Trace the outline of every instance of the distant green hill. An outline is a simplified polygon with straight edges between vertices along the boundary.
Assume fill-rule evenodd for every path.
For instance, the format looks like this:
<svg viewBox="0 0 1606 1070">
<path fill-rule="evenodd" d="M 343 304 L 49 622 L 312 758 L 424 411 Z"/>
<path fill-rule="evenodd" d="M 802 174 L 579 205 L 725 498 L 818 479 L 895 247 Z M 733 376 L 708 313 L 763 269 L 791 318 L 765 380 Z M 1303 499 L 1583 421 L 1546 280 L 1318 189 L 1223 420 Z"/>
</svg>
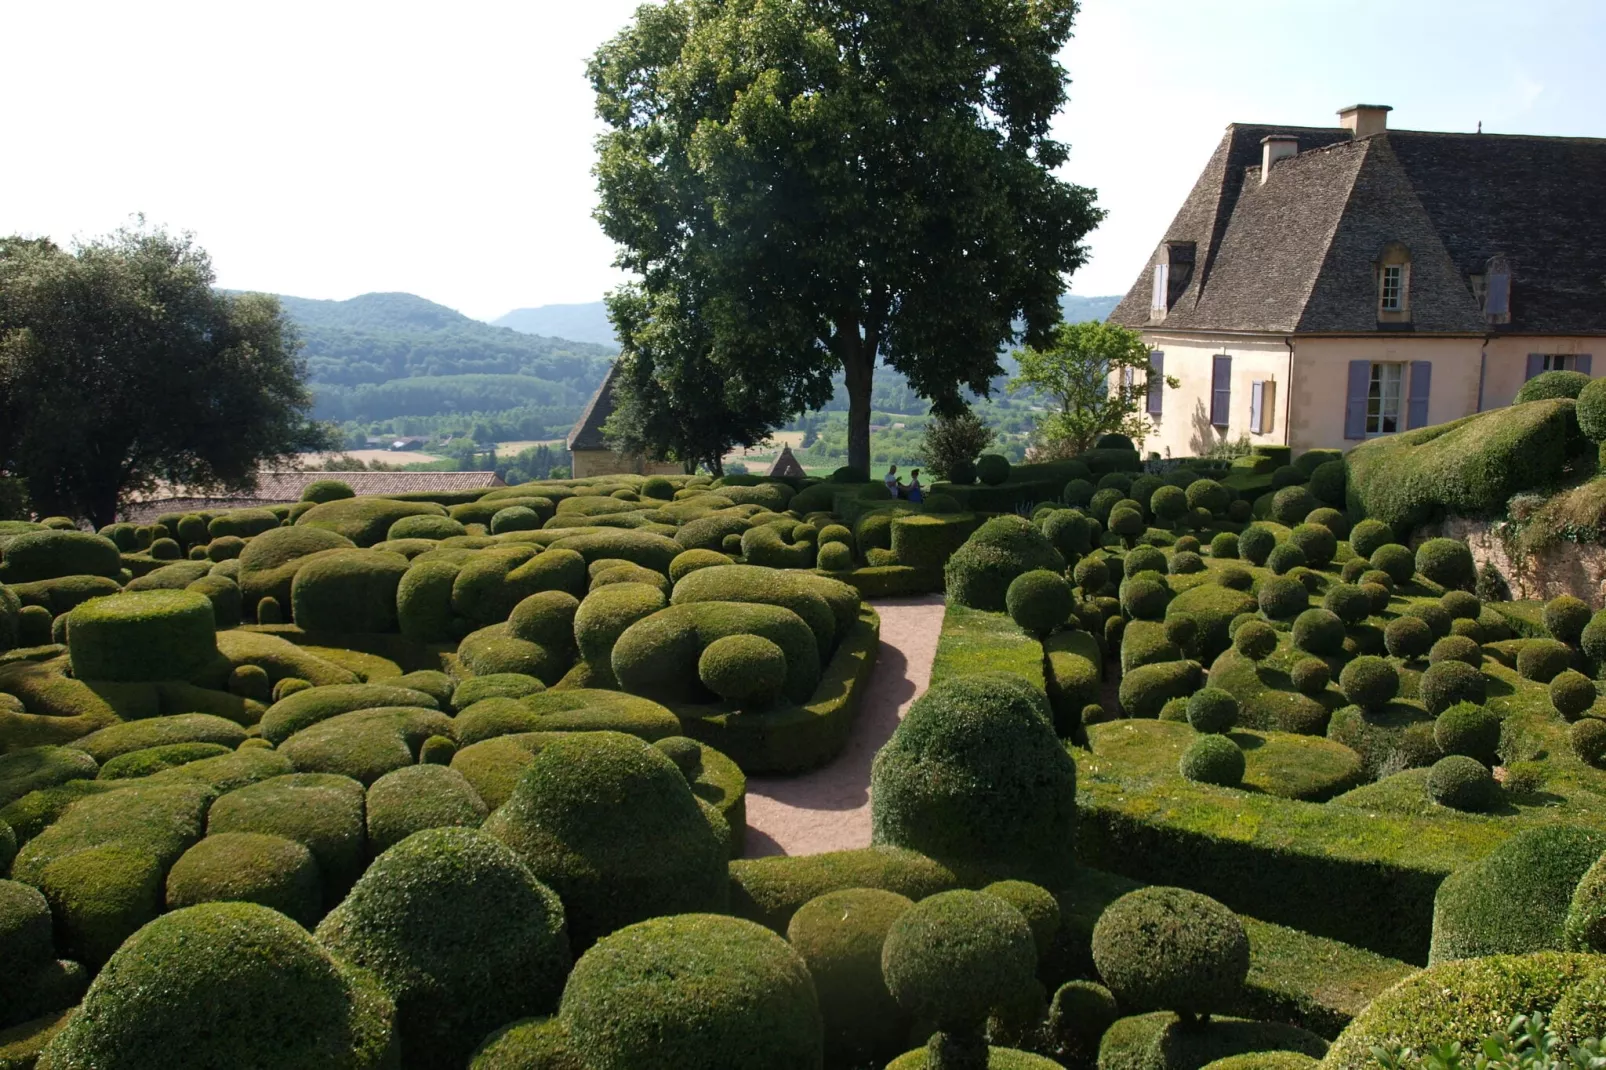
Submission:
<svg viewBox="0 0 1606 1070">
<path fill-rule="evenodd" d="M 557 411 L 556 422 L 572 421 L 601 380 L 616 350 L 607 346 L 522 333 L 474 320 L 442 305 L 406 293 L 372 293 L 341 301 L 316 300 L 280 295 L 281 302 L 302 333 L 316 400 L 315 414 L 319 419 L 372 422 L 407 416 L 496 411 L 531 406 Z"/>
</svg>

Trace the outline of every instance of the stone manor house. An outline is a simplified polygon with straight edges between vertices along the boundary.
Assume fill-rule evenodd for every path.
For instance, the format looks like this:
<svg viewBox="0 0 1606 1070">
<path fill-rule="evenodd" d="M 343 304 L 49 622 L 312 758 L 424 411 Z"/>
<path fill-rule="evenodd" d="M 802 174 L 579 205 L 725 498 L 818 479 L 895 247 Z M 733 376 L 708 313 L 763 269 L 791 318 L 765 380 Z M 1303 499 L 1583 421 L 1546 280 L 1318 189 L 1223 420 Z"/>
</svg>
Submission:
<svg viewBox="0 0 1606 1070">
<path fill-rule="evenodd" d="M 1339 127 L 1230 124 L 1143 273 L 1109 318 L 1144 335 L 1157 371 L 1180 379 L 1180 390 L 1151 385 L 1146 406 L 1156 428 L 1143 447 L 1170 456 L 1197 455 L 1224 441 L 1344 448 L 1366 438 L 1443 422 L 1510 403 L 1525 380 L 1547 369 L 1592 371 L 1592 352 L 1606 340 L 1606 139 L 1389 130 L 1386 106 L 1358 105 L 1339 111 Z"/>
</svg>

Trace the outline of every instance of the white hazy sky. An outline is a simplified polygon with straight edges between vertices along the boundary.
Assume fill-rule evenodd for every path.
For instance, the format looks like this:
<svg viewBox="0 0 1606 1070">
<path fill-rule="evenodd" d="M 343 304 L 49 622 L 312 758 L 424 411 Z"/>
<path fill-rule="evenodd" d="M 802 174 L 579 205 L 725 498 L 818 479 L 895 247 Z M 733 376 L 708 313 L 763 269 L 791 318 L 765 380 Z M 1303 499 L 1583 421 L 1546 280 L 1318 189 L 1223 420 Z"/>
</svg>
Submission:
<svg viewBox="0 0 1606 1070">
<path fill-rule="evenodd" d="M 520 306 L 597 300 L 617 280 L 610 245 L 593 221 L 592 142 L 599 130 L 583 70 L 589 54 L 628 20 L 637 0 L 424 3 L 280 0 L 272 4 L 0 0 L 0 89 L 6 102 L 0 172 L 0 230 L 68 240 L 112 230 L 135 212 L 176 229 L 190 229 L 213 256 L 221 285 L 330 299 L 389 289 L 413 292 L 484 319 Z M 1606 4 L 1591 0 L 1087 0 L 1065 60 L 1074 83 L 1057 131 L 1073 148 L 1065 176 L 1096 189 L 1110 217 L 1091 238 L 1093 261 L 1071 281 L 1072 292 L 1089 295 L 1125 292 L 1230 120 L 1332 125 L 1336 108 L 1359 101 L 1393 105 L 1396 127 L 1520 133 L 1606 136 L 1598 77 L 1606 36 Z"/>
</svg>

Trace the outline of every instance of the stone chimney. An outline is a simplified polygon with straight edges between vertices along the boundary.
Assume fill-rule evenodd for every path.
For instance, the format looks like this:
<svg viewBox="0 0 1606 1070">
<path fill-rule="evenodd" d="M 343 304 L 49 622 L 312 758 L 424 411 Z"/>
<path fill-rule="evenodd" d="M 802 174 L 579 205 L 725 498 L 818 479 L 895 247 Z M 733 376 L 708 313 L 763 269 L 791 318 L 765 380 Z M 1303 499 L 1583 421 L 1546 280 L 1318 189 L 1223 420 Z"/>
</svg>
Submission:
<svg viewBox="0 0 1606 1070">
<path fill-rule="evenodd" d="M 1294 135 L 1282 134 L 1273 134 L 1262 139 L 1262 160 L 1260 182 L 1263 186 L 1268 181 L 1273 165 L 1280 160 L 1298 155 L 1298 140 Z"/>
<path fill-rule="evenodd" d="M 1387 113 L 1393 109 L 1389 106 L 1379 105 L 1357 104 L 1341 110 L 1337 113 L 1342 127 L 1351 131 L 1353 137 L 1358 139 L 1387 131 Z"/>
</svg>

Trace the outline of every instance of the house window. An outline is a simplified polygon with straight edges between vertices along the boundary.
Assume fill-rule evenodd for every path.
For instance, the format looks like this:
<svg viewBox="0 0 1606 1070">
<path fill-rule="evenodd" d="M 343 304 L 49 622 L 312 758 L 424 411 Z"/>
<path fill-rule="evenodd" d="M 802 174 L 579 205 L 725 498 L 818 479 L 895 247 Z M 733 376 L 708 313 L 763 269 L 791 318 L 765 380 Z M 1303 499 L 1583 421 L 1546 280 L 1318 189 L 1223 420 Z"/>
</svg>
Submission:
<svg viewBox="0 0 1606 1070">
<path fill-rule="evenodd" d="M 1578 371 L 1578 359 L 1576 354 L 1546 354 L 1541 356 L 1541 371 Z"/>
<path fill-rule="evenodd" d="M 1151 298 L 1151 313 L 1163 313 L 1168 309 L 1169 267 L 1168 263 L 1163 262 L 1154 265 L 1153 286 Z"/>
<path fill-rule="evenodd" d="M 1404 365 L 1400 363 L 1372 363 L 1368 395 L 1365 432 L 1368 436 L 1390 434 L 1400 431 L 1404 372 Z"/>
<path fill-rule="evenodd" d="M 1381 307 L 1383 311 L 1396 312 L 1403 310 L 1403 265 L 1392 264 L 1383 266 L 1381 289 Z"/>
</svg>

